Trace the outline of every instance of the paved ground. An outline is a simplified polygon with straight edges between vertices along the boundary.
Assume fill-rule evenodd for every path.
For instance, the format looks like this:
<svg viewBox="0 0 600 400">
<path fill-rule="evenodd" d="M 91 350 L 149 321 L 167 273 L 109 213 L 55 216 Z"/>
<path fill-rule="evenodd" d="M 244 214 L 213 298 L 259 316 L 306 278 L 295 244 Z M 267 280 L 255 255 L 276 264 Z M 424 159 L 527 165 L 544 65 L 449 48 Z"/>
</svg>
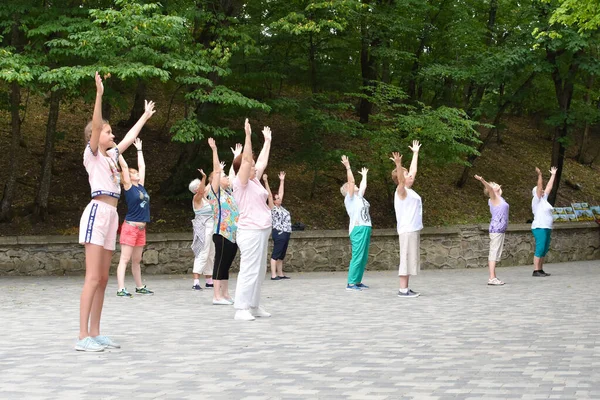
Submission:
<svg viewBox="0 0 600 400">
<path fill-rule="evenodd" d="M 291 281 L 264 281 L 264 306 L 274 317 L 250 322 L 234 321 L 231 306 L 212 306 L 210 291 L 192 292 L 190 279 L 179 276 L 147 276 L 148 287 L 156 291 L 154 297 L 116 298 L 116 279 L 111 277 L 103 321 L 103 332 L 121 343 L 124 348 L 95 354 L 74 352 L 82 278 L 0 278 L 0 398 L 123 399 L 303 399 L 307 398 L 374 399 L 554 399 L 600 399 L 600 326 L 598 292 L 600 261 L 548 265 L 549 278 L 531 278 L 531 267 L 499 268 L 499 277 L 509 282 L 503 287 L 486 287 L 486 270 L 425 271 L 413 280 L 412 288 L 424 293 L 419 299 L 396 298 L 397 282 L 394 272 L 366 272 L 365 281 L 372 289 L 359 293 L 346 293 L 344 273 L 295 274 Z"/>
</svg>

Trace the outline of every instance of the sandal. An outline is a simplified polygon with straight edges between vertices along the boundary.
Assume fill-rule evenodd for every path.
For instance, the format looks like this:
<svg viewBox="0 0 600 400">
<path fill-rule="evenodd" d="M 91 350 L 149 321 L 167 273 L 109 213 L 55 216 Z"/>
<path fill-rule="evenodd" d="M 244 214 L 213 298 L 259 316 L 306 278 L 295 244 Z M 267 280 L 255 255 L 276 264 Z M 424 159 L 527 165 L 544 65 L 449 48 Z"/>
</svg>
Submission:
<svg viewBox="0 0 600 400">
<path fill-rule="evenodd" d="M 488 285 L 494 286 L 498 286 L 506 284 L 502 281 L 501 282 L 498 278 L 488 279 Z"/>
</svg>

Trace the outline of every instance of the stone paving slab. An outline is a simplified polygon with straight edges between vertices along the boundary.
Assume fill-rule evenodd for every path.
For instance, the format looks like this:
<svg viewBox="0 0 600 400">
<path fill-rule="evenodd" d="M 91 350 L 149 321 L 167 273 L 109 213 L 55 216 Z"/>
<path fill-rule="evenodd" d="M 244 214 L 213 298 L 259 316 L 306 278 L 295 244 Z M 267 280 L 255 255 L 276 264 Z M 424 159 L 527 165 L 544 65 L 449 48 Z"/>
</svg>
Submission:
<svg viewBox="0 0 600 400">
<path fill-rule="evenodd" d="M 17 399 L 363 399 L 600 399 L 600 332 L 599 303 L 600 261 L 547 264 L 548 278 L 531 278 L 531 266 L 498 269 L 499 277 L 508 283 L 503 287 L 488 287 L 485 269 L 424 271 L 412 280 L 411 287 L 423 293 L 418 299 L 401 299 L 396 296 L 398 282 L 394 271 L 365 273 L 365 281 L 372 289 L 358 293 L 346 293 L 344 272 L 295 274 L 290 281 L 264 281 L 263 305 L 274 317 L 250 322 L 233 321 L 233 307 L 211 305 L 211 291 L 192 292 L 190 276 L 145 276 L 148 287 L 157 292 L 153 297 L 116 298 L 116 278 L 112 276 L 107 292 L 102 331 L 122 344 L 123 349 L 83 354 L 72 349 L 78 332 L 78 311 L 82 277 L 21 277 L 0 279 L 0 399 Z"/>
</svg>

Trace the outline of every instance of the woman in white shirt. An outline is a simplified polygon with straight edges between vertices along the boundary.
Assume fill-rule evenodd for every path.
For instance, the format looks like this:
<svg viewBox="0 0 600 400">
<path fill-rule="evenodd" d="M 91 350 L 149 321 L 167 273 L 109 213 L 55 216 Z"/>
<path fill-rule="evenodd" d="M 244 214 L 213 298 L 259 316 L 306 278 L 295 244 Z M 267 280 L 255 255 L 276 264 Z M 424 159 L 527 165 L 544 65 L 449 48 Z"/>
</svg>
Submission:
<svg viewBox="0 0 600 400">
<path fill-rule="evenodd" d="M 553 185 L 557 168 L 553 166 L 550 170 L 551 176 L 547 184 L 545 189 L 543 189 L 543 179 L 541 170 L 536 167 L 536 171 L 538 176 L 537 181 L 537 185 L 532 190 L 532 210 L 534 217 L 531 228 L 535 241 L 534 266 L 533 277 L 544 277 L 552 275 L 544 272 L 543 267 L 544 259 L 548 251 L 550 246 L 553 218 L 552 214 L 553 206 L 546 200 L 552 190 Z"/>
<path fill-rule="evenodd" d="M 349 267 L 348 276 L 347 291 L 359 291 L 370 288 L 361 282 L 367 262 L 369 249 L 372 226 L 369 212 L 370 204 L 364 197 L 367 185 L 367 177 L 368 169 L 364 168 L 359 172 L 362 176 L 360 187 L 356 186 L 353 174 L 351 170 L 348 158 L 344 155 L 341 162 L 345 166 L 347 173 L 347 182 L 339 189 L 344 198 L 344 203 L 348 214 L 350 218 L 349 231 L 352 250 L 352 256 Z"/>
<path fill-rule="evenodd" d="M 402 156 L 396 152 L 392 154 L 391 160 L 395 163 L 396 167 L 392 172 L 392 178 L 397 185 L 394 197 L 394 205 L 397 222 L 397 229 L 399 236 L 400 259 L 399 268 L 399 288 L 398 297 L 405 298 L 412 298 L 417 297 L 421 294 L 410 289 L 408 285 L 410 275 L 417 275 L 420 270 L 420 232 L 423 228 L 422 217 L 422 201 L 420 196 L 411 188 L 414 182 L 417 171 L 418 154 L 421 146 L 418 141 L 413 141 L 413 145 L 409 148 L 414 152 L 409 170 L 401 166 Z"/>
</svg>

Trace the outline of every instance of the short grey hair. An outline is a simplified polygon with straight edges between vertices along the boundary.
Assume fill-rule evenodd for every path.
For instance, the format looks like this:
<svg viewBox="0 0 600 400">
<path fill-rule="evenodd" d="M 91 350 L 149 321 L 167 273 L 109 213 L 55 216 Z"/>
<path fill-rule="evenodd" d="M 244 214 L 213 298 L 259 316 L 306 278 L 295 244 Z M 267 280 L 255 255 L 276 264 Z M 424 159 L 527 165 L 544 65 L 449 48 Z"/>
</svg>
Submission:
<svg viewBox="0 0 600 400">
<path fill-rule="evenodd" d="M 188 187 L 191 193 L 196 194 L 201 182 L 200 179 L 193 179 L 195 180 L 191 181 Z"/>
</svg>

